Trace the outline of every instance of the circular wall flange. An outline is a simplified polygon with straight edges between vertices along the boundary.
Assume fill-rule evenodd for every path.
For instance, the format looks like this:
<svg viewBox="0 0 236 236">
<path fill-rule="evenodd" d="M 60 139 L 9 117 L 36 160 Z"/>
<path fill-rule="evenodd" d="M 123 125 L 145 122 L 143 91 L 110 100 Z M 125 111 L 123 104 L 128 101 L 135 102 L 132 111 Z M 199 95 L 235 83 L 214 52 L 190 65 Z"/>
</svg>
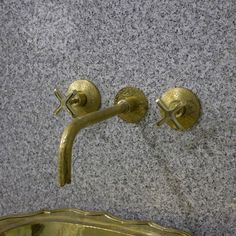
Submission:
<svg viewBox="0 0 236 236">
<path fill-rule="evenodd" d="M 131 97 L 137 99 L 137 103 L 135 108 L 133 111 L 129 111 L 118 115 L 121 119 L 129 123 L 136 123 L 142 120 L 145 116 L 147 112 L 148 108 L 148 101 L 145 95 L 140 89 L 132 87 L 125 87 L 119 91 L 115 97 L 114 102 L 115 105 L 119 103 L 119 101 L 124 100 Z"/>
<path fill-rule="evenodd" d="M 76 80 L 78 81 L 74 81 L 69 87 L 67 93 L 70 93 L 74 91 L 75 90 L 82 94 L 83 94 L 86 96 L 86 100 L 84 105 L 81 106 L 75 103 L 71 105 L 76 114 L 76 116 L 82 116 L 88 113 L 90 113 L 99 110 L 99 109 L 101 105 L 101 96 L 99 91 L 97 88 L 91 81 L 87 80 Z"/>
<path fill-rule="evenodd" d="M 201 112 L 201 107 L 200 102 L 196 94 L 195 94 L 190 90 L 186 88 L 180 87 L 175 87 L 177 88 L 172 88 L 166 91 L 160 98 L 160 100 L 164 103 L 167 108 L 172 109 L 178 104 L 183 105 L 183 107 L 180 111 L 176 113 L 176 117 L 177 121 L 181 124 L 183 128 L 182 131 L 191 128 L 198 120 L 200 116 Z M 176 126 L 171 119 L 165 122 L 172 128 L 178 130 Z M 162 117 L 164 116 L 164 112 L 161 108 L 160 111 Z"/>
</svg>

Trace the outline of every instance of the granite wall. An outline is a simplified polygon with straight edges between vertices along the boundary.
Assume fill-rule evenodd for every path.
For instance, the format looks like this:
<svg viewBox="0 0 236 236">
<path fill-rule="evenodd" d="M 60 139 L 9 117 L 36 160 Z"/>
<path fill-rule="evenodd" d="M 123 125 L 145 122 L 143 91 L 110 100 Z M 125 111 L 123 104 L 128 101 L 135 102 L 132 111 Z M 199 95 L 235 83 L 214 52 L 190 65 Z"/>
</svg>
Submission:
<svg viewBox="0 0 236 236">
<path fill-rule="evenodd" d="M 38 210 L 44 208 L 63 208 L 74 207 L 87 210 L 104 210 L 124 218 L 133 219 L 152 220 L 163 225 L 184 229 L 196 235 L 235 235 L 236 209 L 235 109 L 235 71 L 235 16 L 236 6 L 234 0 L 222 1 L 140 1 L 97 1 L 32 1 L 26 0 L 22 1 L 0 0 L 0 7 L 0 182 L 0 215 Z M 150 108 L 146 119 L 139 124 L 127 124 L 116 117 L 81 131 L 74 146 L 73 167 L 73 183 L 63 188 L 57 186 L 57 151 L 61 133 L 71 119 L 65 112 L 56 118 L 51 114 L 58 103 L 52 91 L 58 85 L 65 92 L 70 83 L 87 75 L 101 90 L 103 108 L 112 105 L 114 96 L 119 89 L 127 85 L 135 86 L 143 90 L 148 97 Z M 154 100 L 168 89 L 175 86 L 183 86 L 193 90 L 201 99 L 203 114 L 198 125 L 184 133 L 175 132 L 167 127 L 155 128 L 154 124 L 160 118 Z"/>
</svg>

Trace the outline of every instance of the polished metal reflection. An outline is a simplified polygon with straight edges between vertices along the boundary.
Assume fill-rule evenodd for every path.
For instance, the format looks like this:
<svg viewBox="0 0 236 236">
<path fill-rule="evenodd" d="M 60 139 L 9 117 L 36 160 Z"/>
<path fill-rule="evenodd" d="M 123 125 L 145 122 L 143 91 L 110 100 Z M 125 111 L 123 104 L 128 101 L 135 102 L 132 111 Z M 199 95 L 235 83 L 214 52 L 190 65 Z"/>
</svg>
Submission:
<svg viewBox="0 0 236 236">
<path fill-rule="evenodd" d="M 29 214 L 9 216 L 0 218 L 0 236 L 129 236 L 190 236 L 190 234 L 180 230 L 163 227 L 155 223 L 143 221 L 134 221 L 122 220 L 104 212 L 87 212 L 75 209 L 60 209 L 62 210 L 42 211 Z"/>
</svg>

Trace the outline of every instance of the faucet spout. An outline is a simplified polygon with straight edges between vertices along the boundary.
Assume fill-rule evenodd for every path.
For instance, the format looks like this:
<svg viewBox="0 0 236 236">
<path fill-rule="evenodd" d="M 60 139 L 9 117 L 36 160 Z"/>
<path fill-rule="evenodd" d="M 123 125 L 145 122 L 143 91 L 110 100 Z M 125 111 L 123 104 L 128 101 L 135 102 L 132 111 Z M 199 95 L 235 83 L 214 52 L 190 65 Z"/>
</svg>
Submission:
<svg viewBox="0 0 236 236">
<path fill-rule="evenodd" d="M 120 100 L 118 104 L 106 109 L 90 113 L 81 117 L 76 118 L 65 128 L 61 137 L 59 148 L 58 172 L 59 178 L 59 183 L 61 187 L 67 184 L 71 183 L 71 168 L 72 151 L 73 143 L 76 137 L 80 130 L 94 124 L 110 118 L 117 115 L 131 111 L 135 108 L 137 101 L 133 98 L 126 99 Z"/>
</svg>

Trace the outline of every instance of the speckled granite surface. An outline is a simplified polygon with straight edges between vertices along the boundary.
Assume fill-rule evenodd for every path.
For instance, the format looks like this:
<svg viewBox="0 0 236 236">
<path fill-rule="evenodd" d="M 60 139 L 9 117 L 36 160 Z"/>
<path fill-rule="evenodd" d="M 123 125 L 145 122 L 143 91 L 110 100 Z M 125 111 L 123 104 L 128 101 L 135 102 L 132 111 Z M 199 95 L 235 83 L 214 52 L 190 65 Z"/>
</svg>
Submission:
<svg viewBox="0 0 236 236">
<path fill-rule="evenodd" d="M 148 219 L 167 226 L 182 228 L 196 235 L 236 235 L 236 208 L 234 199 L 236 195 L 235 124 L 236 85 L 235 76 L 235 14 L 236 6 L 234 1 L 113 1 L 12 1 L 0 0 L 0 7 L 0 150 L 0 215 L 49 208 L 74 207 L 89 210 L 104 210 L 127 219 Z M 56 180 L 57 152 L 60 134 L 70 119 L 66 113 L 56 118 L 51 115 L 57 101 L 53 94 L 54 87 L 59 86 L 65 91 L 69 84 L 84 75 L 88 76 L 100 89 L 103 100 L 103 107 L 111 105 L 116 92 L 127 84 L 139 87 L 146 93 L 150 102 L 149 114 L 144 121 L 137 125 L 125 124 L 117 117 L 82 131 L 74 146 L 74 179 L 72 184 L 63 188 L 58 188 Z M 203 115 L 199 124 L 188 132 L 182 133 L 175 132 L 165 127 L 158 129 L 152 128 L 158 117 L 154 102 L 156 97 L 172 86 L 185 86 L 196 92 L 202 101 Z"/>
</svg>

